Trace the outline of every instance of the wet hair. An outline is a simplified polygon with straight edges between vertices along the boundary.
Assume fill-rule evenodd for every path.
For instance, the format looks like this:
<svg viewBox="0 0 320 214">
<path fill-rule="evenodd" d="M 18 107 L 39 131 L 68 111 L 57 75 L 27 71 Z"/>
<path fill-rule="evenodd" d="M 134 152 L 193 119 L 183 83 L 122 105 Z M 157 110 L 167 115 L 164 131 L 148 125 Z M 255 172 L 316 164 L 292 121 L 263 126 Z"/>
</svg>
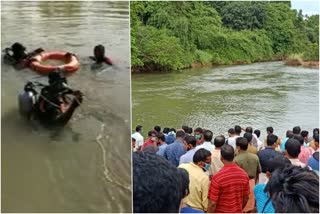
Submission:
<svg viewBox="0 0 320 214">
<path fill-rule="evenodd" d="M 261 133 L 260 130 L 254 130 L 254 134 L 256 134 L 257 138 L 259 138 Z"/>
<path fill-rule="evenodd" d="M 157 125 L 155 127 L 154 125 L 154 130 L 158 132 L 161 132 L 161 127 Z"/>
<path fill-rule="evenodd" d="M 196 147 L 196 138 L 193 136 L 186 136 L 184 140 L 185 140 L 187 144 L 191 144 L 193 147 Z"/>
<path fill-rule="evenodd" d="M 319 128 L 315 128 L 314 130 L 313 128 L 313 134 L 317 133 L 318 135 L 319 133 Z"/>
<path fill-rule="evenodd" d="M 140 132 L 142 130 L 142 126 L 141 125 L 137 125 L 135 129 L 137 131 L 135 132 Z"/>
<path fill-rule="evenodd" d="M 164 142 L 165 142 L 165 135 L 162 133 L 158 133 L 157 135 L 158 139 Z"/>
<path fill-rule="evenodd" d="M 196 151 L 193 157 L 193 161 L 195 164 L 201 162 L 201 161 L 205 162 L 207 158 L 207 157 L 211 156 L 211 152 L 203 148 L 200 148 L 200 149 Z"/>
<path fill-rule="evenodd" d="M 301 130 L 302 129 L 298 126 L 293 127 L 293 131 L 292 129 L 293 133 L 294 134 L 300 134 Z"/>
<path fill-rule="evenodd" d="M 268 192 L 272 201 L 272 203 L 276 213 L 319 213 L 319 178 L 316 173 L 312 171 L 307 168 L 302 168 L 298 166 L 288 165 L 284 168 L 279 168 L 274 171 L 272 175 L 265 188 L 265 192 Z"/>
<path fill-rule="evenodd" d="M 229 162 L 233 161 L 234 157 L 234 148 L 231 146 L 226 144 L 222 146 L 220 152 L 221 152 L 221 156 L 224 160 L 229 161 L 231 161 Z"/>
<path fill-rule="evenodd" d="M 289 138 L 285 145 L 285 148 L 287 152 L 291 157 L 296 158 L 298 157 L 301 151 L 301 146 L 299 141 L 293 138 L 290 139 Z"/>
<path fill-rule="evenodd" d="M 243 137 L 247 139 L 248 143 L 250 143 L 251 142 L 253 137 L 252 133 L 248 132 L 246 132 Z"/>
<path fill-rule="evenodd" d="M 25 51 L 27 49 L 20 43 L 17 42 L 15 43 L 11 46 L 11 49 L 14 53 L 21 52 Z"/>
<path fill-rule="evenodd" d="M 168 134 L 170 130 L 168 127 L 166 127 L 163 129 L 163 133 Z"/>
<path fill-rule="evenodd" d="M 252 134 L 253 132 L 253 128 L 251 127 L 246 127 L 245 132 L 248 132 Z"/>
<path fill-rule="evenodd" d="M 302 132 L 301 130 L 301 135 L 303 138 L 308 136 L 309 132 L 305 130 L 303 130 Z"/>
<path fill-rule="evenodd" d="M 292 131 L 291 130 L 287 130 L 286 135 L 287 138 L 292 138 L 294 135 Z"/>
<path fill-rule="evenodd" d="M 277 155 L 279 156 L 276 156 L 267 160 L 266 165 L 266 171 L 271 172 L 269 173 L 273 173 L 277 168 L 283 168 L 287 165 L 291 165 L 291 164 L 290 160 L 286 157 L 282 155 Z"/>
<path fill-rule="evenodd" d="M 192 134 L 193 132 L 193 128 L 191 127 L 189 127 L 187 132 L 188 134 Z"/>
<path fill-rule="evenodd" d="M 300 145 L 303 145 L 304 143 L 304 138 L 300 135 L 295 135 L 294 134 L 293 139 L 297 139 L 295 140 L 299 141 Z"/>
<path fill-rule="evenodd" d="M 237 124 L 234 128 L 235 132 L 235 134 L 240 135 L 241 131 L 241 127 L 238 125 Z"/>
<path fill-rule="evenodd" d="M 185 132 L 180 130 L 181 131 L 177 131 L 176 136 L 176 138 L 181 137 L 179 138 L 184 138 L 185 136 Z"/>
<path fill-rule="evenodd" d="M 278 138 L 279 137 L 273 134 L 271 134 L 267 136 L 267 145 L 270 146 L 271 146 L 277 142 Z"/>
<path fill-rule="evenodd" d="M 102 45 L 100 44 L 94 47 L 94 53 L 96 57 L 96 53 L 98 53 L 100 55 L 104 56 L 105 54 L 105 47 Z"/>
<path fill-rule="evenodd" d="M 229 134 L 235 134 L 235 130 L 232 128 L 231 127 L 228 131 Z"/>
<path fill-rule="evenodd" d="M 216 148 L 222 147 L 225 143 L 225 137 L 222 135 L 218 135 L 220 136 L 216 136 L 214 140 L 214 144 Z"/>
<path fill-rule="evenodd" d="M 267 132 L 270 132 L 272 134 L 274 130 L 273 127 L 268 127 L 266 128 Z"/>
<path fill-rule="evenodd" d="M 202 134 L 203 133 L 203 129 L 199 127 L 195 129 L 194 132 L 197 132 Z"/>
<path fill-rule="evenodd" d="M 184 125 L 183 124 L 182 128 L 185 132 L 186 134 L 188 131 L 189 127 Z"/>
<path fill-rule="evenodd" d="M 238 137 L 237 139 L 236 137 L 236 146 L 239 146 L 241 150 L 247 150 L 248 146 L 248 140 L 246 138 L 242 137 Z"/>
<path fill-rule="evenodd" d="M 183 197 L 186 197 L 189 193 L 190 192 L 189 188 L 190 178 L 189 180 L 189 175 L 188 171 L 182 168 L 178 168 L 178 173 L 180 174 L 181 180 L 181 188 Z"/>
<path fill-rule="evenodd" d="M 212 131 L 208 130 L 205 130 L 203 134 L 204 136 L 204 141 L 211 142 L 213 137 L 213 135 Z"/>
<path fill-rule="evenodd" d="M 181 200 L 184 197 L 181 182 L 181 174 L 175 166 L 161 156 L 153 154 L 149 152 L 143 152 L 139 151 L 133 153 L 132 157 L 133 173 L 133 213 L 178 213 Z"/>
<path fill-rule="evenodd" d="M 148 132 L 148 137 L 150 137 L 154 134 L 155 135 L 157 135 L 157 132 L 153 130 L 152 130 Z"/>
</svg>

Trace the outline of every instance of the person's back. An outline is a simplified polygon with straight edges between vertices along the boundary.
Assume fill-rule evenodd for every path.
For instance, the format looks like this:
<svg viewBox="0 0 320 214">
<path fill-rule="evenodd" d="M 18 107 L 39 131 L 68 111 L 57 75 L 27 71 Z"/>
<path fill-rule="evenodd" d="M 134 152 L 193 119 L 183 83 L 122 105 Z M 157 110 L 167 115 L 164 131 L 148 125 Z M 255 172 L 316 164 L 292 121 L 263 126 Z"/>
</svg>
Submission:
<svg viewBox="0 0 320 214">
<path fill-rule="evenodd" d="M 208 195 L 209 203 L 208 208 L 208 212 L 223 213 L 223 212 L 234 213 L 241 213 L 243 209 L 247 202 L 249 195 L 250 191 L 249 182 L 249 178 L 246 172 L 234 163 L 233 164 L 234 154 L 234 150 L 232 146 L 228 145 L 221 146 L 221 159 L 224 164 L 223 168 L 212 177 Z"/>
<path fill-rule="evenodd" d="M 260 165 L 258 156 L 254 154 L 247 152 L 242 152 L 236 156 L 234 162 L 238 164 L 237 165 L 247 172 L 250 178 L 254 178 L 259 171 Z"/>
<path fill-rule="evenodd" d="M 176 136 L 176 141 L 173 143 L 167 146 L 164 152 L 164 157 L 172 163 L 173 165 L 177 167 L 179 164 L 180 158 L 183 154 L 187 153 L 186 152 L 183 145 L 183 139 L 185 135 L 186 134 L 182 131 L 177 131 Z"/>
</svg>

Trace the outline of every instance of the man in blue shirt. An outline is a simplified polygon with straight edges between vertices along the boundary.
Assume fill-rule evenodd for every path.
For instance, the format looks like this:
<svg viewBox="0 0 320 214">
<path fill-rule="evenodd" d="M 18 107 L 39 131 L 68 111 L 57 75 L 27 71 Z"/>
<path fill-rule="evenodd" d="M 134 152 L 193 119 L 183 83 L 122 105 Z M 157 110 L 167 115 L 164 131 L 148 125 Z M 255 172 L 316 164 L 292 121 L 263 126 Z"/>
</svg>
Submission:
<svg viewBox="0 0 320 214">
<path fill-rule="evenodd" d="M 178 167 L 180 159 L 181 156 L 186 153 L 185 148 L 184 150 L 183 142 L 185 135 L 184 131 L 177 131 L 176 136 L 176 140 L 171 144 L 167 146 L 164 153 L 164 157 L 175 166 Z"/>
<path fill-rule="evenodd" d="M 158 141 L 160 145 L 159 144 L 158 150 L 156 154 L 161 155 L 159 156 L 164 156 L 164 152 L 167 146 L 168 146 L 165 141 L 165 135 L 162 133 L 158 133 Z"/>
<path fill-rule="evenodd" d="M 186 136 L 184 140 L 184 147 L 187 152 L 183 155 L 180 157 L 180 161 L 179 164 L 186 163 L 194 162 L 193 161 L 193 157 L 196 151 L 196 138 L 193 136 Z"/>
</svg>

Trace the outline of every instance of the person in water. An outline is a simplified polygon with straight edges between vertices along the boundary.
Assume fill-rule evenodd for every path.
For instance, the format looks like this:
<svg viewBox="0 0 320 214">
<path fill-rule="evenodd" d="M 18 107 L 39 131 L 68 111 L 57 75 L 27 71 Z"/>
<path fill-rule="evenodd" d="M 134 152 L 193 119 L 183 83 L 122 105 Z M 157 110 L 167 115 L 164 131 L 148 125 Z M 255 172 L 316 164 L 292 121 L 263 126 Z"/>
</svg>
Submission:
<svg viewBox="0 0 320 214">
<path fill-rule="evenodd" d="M 26 48 L 20 43 L 16 42 L 9 48 L 5 48 L 4 51 L 5 55 L 4 56 L 4 62 L 7 64 L 13 65 L 15 68 L 20 69 L 27 67 L 31 61 L 32 57 L 39 53 L 40 53 L 44 51 L 42 48 L 39 48 L 31 52 L 30 53 L 26 52 Z"/>
<path fill-rule="evenodd" d="M 94 56 L 92 56 L 89 58 L 93 60 L 98 64 L 105 63 L 112 66 L 113 64 L 113 63 L 110 58 L 105 56 L 105 47 L 102 45 L 98 45 L 94 47 Z"/>
<path fill-rule="evenodd" d="M 55 125 L 64 125 L 70 120 L 72 115 L 74 111 L 82 102 L 83 98 L 83 94 L 78 90 L 74 91 L 67 86 L 67 81 L 65 77 L 64 77 L 61 72 L 54 71 L 56 72 L 51 72 L 48 76 L 49 85 L 44 87 L 41 91 L 38 101 L 36 105 L 36 112 L 40 120 L 48 124 Z M 71 100 L 65 95 L 71 94 L 75 97 Z"/>
</svg>

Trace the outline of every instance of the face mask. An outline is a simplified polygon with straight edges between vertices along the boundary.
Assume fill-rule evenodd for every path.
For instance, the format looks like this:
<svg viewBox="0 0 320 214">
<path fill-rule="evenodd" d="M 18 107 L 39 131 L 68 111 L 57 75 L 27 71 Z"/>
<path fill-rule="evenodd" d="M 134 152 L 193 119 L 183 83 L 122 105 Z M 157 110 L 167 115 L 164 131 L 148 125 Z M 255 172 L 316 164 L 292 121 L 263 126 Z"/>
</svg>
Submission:
<svg viewBox="0 0 320 214">
<path fill-rule="evenodd" d="M 201 137 L 201 135 L 197 134 L 195 136 L 196 139 L 200 139 Z"/>
<path fill-rule="evenodd" d="M 212 164 L 208 164 L 206 162 L 203 168 L 205 171 L 208 171 L 211 165 Z"/>
<path fill-rule="evenodd" d="M 156 137 L 152 137 L 151 139 L 154 143 L 155 142 L 157 141 L 156 138 Z"/>
</svg>

